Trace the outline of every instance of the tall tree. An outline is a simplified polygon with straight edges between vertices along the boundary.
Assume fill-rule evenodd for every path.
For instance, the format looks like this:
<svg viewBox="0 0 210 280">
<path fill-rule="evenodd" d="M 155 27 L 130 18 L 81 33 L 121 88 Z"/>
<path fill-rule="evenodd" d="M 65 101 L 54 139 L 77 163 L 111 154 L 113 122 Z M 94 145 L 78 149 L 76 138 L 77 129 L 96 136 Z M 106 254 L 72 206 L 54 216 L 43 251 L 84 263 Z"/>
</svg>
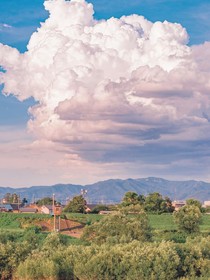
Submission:
<svg viewBox="0 0 210 280">
<path fill-rule="evenodd" d="M 86 204 L 87 204 L 85 199 L 84 199 L 82 195 L 80 195 L 78 196 L 73 197 L 73 198 L 67 205 L 64 209 L 64 212 L 83 213 L 84 213 L 86 209 Z"/>
<path fill-rule="evenodd" d="M 126 192 L 123 198 L 122 202 L 122 206 L 127 206 L 139 204 L 143 201 L 143 196 L 141 195 L 140 197 L 136 192 L 128 191 L 130 192 Z"/>
</svg>

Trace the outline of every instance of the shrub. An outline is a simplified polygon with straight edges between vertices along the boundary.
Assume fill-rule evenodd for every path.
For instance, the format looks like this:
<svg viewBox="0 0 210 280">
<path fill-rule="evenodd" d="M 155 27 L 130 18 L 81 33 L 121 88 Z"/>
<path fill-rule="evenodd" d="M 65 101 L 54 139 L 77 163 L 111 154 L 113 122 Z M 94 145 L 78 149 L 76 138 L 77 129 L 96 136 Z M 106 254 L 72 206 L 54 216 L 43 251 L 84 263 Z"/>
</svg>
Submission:
<svg viewBox="0 0 210 280">
<path fill-rule="evenodd" d="M 193 205 L 185 205 L 187 206 L 183 206 L 179 211 L 175 212 L 174 213 L 174 218 L 176 223 L 177 223 L 179 230 L 183 231 L 189 234 L 199 232 L 199 224 L 200 224 L 202 219 L 202 215 L 198 207 Z"/>
</svg>

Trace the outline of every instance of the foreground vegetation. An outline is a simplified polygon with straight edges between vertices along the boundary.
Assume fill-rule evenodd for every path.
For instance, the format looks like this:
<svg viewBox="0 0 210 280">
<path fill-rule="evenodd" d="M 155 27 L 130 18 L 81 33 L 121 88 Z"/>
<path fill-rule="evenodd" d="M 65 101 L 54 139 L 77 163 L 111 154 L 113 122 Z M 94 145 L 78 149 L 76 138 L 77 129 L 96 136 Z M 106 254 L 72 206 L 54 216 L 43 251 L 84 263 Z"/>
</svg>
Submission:
<svg viewBox="0 0 210 280">
<path fill-rule="evenodd" d="M 158 209 L 157 214 L 146 213 L 144 208 L 139 203 L 122 206 L 118 211 L 105 216 L 93 214 L 65 213 L 68 218 L 81 222 L 85 227 L 82 237 L 77 239 L 56 233 L 42 232 L 38 224 L 45 219 L 52 219 L 49 215 L 0 213 L 0 279 L 5 280 L 9 279 L 20 280 L 137 280 L 169 280 L 180 279 L 185 280 L 210 279 L 210 215 L 201 214 L 199 207 L 191 203 L 176 214 L 172 214 L 167 209 L 163 200 L 162 209 L 166 209 L 169 213 L 162 213 Z"/>
<path fill-rule="evenodd" d="M 81 241 L 75 245 L 75 239 L 56 233 L 42 233 L 39 227 L 35 226 L 30 226 L 20 232 L 13 232 L 9 229 L 0 232 L 0 279 L 35 280 L 66 280 L 136 280 L 140 279 L 144 280 L 163 279 L 161 280 L 186 279 L 210 279 L 210 236 L 208 236 L 210 230 L 207 232 L 191 234 L 186 234 L 175 229 L 164 229 L 158 228 L 157 220 L 173 224 L 172 215 L 150 215 L 148 220 L 144 213 L 135 216 L 125 215 L 121 213 L 117 213 L 114 215 L 103 217 L 101 221 L 92 224 L 87 227 Z M 209 216 L 204 216 L 204 221 L 209 222 Z M 87 219 L 89 215 L 82 215 Z M 153 229 L 149 226 L 153 224 Z"/>
</svg>

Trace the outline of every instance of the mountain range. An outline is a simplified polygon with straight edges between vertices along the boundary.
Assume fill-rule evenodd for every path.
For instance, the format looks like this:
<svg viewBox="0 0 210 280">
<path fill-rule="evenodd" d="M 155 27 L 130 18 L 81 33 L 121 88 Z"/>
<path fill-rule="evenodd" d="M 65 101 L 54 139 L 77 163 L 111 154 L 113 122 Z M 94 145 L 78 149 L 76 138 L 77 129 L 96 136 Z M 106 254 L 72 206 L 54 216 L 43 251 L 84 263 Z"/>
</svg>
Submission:
<svg viewBox="0 0 210 280">
<path fill-rule="evenodd" d="M 133 179 L 120 180 L 122 179 L 112 179 L 88 185 L 58 184 L 50 186 L 34 186 L 27 188 L 20 188 L 0 187 L 0 199 L 7 193 L 17 193 L 21 198 L 25 197 L 30 202 L 34 202 L 43 197 L 55 195 L 56 200 L 62 202 L 63 204 L 74 196 L 81 194 L 81 190 L 87 190 L 85 197 L 88 203 L 107 203 L 107 204 L 120 202 L 127 191 L 133 191 L 139 194 L 146 195 L 153 192 L 158 192 L 164 196 L 168 196 L 173 200 L 185 200 L 189 198 L 194 198 L 199 200 L 202 202 L 206 200 L 210 200 L 210 183 L 199 181 L 189 180 L 191 181 L 171 181 L 160 178 L 152 177 L 147 178 Z"/>
</svg>

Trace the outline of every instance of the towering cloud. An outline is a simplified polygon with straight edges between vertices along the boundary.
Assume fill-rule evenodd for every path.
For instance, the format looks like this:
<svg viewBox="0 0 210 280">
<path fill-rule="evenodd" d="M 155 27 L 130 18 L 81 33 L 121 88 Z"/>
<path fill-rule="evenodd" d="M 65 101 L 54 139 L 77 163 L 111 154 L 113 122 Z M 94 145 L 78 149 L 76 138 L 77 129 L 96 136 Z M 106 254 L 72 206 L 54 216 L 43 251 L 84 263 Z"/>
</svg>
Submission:
<svg viewBox="0 0 210 280">
<path fill-rule="evenodd" d="M 38 103 L 30 109 L 31 119 L 28 123 L 28 128 L 39 140 L 50 141 L 62 146 L 66 154 L 71 154 L 74 159 L 98 162 L 105 162 L 136 161 L 162 164 L 180 160 L 189 156 L 188 149 L 192 152 L 196 144 L 199 146 L 200 141 L 209 140 L 209 130 L 210 110 L 209 97 L 210 81 L 209 76 L 210 68 L 206 62 L 210 55 L 207 42 L 204 46 L 188 47 L 188 35 L 185 29 L 179 24 L 165 21 L 153 23 L 138 15 L 124 16 L 119 19 L 115 18 L 98 21 L 93 18 L 93 6 L 83 0 L 66 1 L 62 0 L 49 0 L 44 3 L 45 8 L 49 13 L 49 17 L 31 37 L 25 53 L 21 54 L 17 50 L 1 44 L 0 49 L 0 65 L 5 69 L 6 73 L 1 73 L 0 82 L 4 84 L 4 94 L 13 93 L 20 101 L 32 96 Z"/>
</svg>

